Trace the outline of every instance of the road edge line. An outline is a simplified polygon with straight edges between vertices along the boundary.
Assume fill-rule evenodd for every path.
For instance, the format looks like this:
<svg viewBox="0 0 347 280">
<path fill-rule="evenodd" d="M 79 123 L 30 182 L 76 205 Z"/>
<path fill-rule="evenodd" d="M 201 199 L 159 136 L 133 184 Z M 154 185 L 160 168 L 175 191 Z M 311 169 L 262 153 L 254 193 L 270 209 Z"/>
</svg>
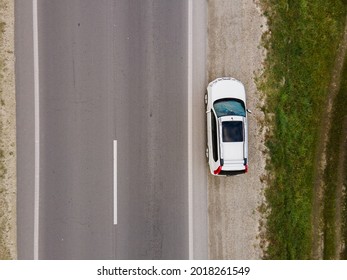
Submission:
<svg viewBox="0 0 347 280">
<path fill-rule="evenodd" d="M 34 259 L 37 260 L 39 259 L 39 200 L 40 180 L 40 176 L 39 172 L 40 166 L 40 138 L 39 103 L 39 72 L 38 49 L 38 21 L 37 0 L 33 0 L 33 47 L 34 69 L 34 99 L 35 139 L 35 174 L 34 207 Z"/>
<path fill-rule="evenodd" d="M 194 243 L 193 236 L 194 232 L 193 227 L 193 182 L 192 173 L 193 169 L 192 164 L 192 106 L 192 97 L 193 87 L 192 83 L 193 71 L 192 67 L 193 41 L 192 35 L 193 31 L 193 1 L 189 0 L 188 3 L 188 208 L 189 238 L 189 258 L 190 260 L 194 259 Z"/>
<path fill-rule="evenodd" d="M 114 225 L 117 225 L 117 186 L 117 140 L 113 140 L 113 188 L 114 204 L 113 221 Z"/>
</svg>

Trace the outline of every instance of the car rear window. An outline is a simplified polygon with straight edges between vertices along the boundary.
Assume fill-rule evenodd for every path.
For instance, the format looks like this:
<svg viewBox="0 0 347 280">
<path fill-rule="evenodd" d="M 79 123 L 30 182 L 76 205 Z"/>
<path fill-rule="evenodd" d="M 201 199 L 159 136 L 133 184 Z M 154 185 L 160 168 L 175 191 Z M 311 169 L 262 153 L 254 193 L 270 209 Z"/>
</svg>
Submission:
<svg viewBox="0 0 347 280">
<path fill-rule="evenodd" d="M 227 98 L 229 99 L 221 99 L 214 102 L 214 108 L 218 118 L 225 116 L 232 115 L 242 116 L 245 117 L 246 115 L 244 102 L 238 99 L 233 99 Z"/>
<path fill-rule="evenodd" d="M 222 132 L 223 142 L 243 142 L 243 122 L 241 121 L 227 121 L 222 123 Z"/>
</svg>

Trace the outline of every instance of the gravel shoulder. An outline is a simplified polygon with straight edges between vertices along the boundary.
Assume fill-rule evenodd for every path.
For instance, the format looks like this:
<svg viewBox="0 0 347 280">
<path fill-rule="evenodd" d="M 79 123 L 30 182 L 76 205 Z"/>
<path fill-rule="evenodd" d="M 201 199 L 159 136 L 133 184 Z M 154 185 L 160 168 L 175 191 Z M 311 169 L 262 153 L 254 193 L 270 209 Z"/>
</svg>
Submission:
<svg viewBox="0 0 347 280">
<path fill-rule="evenodd" d="M 247 92 L 247 105 L 254 112 L 249 118 L 249 174 L 219 178 L 208 174 L 208 199 L 209 205 L 208 209 L 209 225 L 209 259 L 261 259 L 263 255 L 264 240 L 262 240 L 263 218 L 259 209 L 264 202 L 264 190 L 265 186 L 260 180 L 265 174 L 265 165 L 266 161 L 264 139 L 263 113 L 260 109 L 263 101 L 261 93 L 257 91 L 255 80 L 262 68 L 262 63 L 266 54 L 264 49 L 260 47 L 262 34 L 266 31 L 266 20 L 256 2 L 252 1 L 232 0 L 209 0 L 208 8 L 208 80 L 211 81 L 220 76 L 232 76 L 243 82 Z"/>
<path fill-rule="evenodd" d="M 0 22 L 1 26 L 0 43 L 0 259 L 16 259 L 16 164 L 15 157 L 16 153 L 15 136 L 15 130 L 16 126 L 15 119 L 15 93 L 14 70 L 14 0 L 0 0 Z"/>
</svg>

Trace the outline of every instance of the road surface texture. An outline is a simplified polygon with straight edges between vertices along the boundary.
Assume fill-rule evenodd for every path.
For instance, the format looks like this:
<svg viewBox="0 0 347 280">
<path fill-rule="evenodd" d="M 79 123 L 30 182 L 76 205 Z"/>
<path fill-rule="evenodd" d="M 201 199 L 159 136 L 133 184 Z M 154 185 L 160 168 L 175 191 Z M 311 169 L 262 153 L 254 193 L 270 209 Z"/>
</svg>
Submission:
<svg viewBox="0 0 347 280">
<path fill-rule="evenodd" d="M 208 0 L 208 29 L 205 20 L 206 9 L 205 1 L 193 1 L 193 19 L 190 24 L 188 16 L 189 1 L 131 1 L 125 0 L 105 1 L 57 0 L 53 1 L 38 1 L 38 39 L 40 79 L 40 175 L 38 255 L 40 259 L 170 259 L 207 258 L 207 240 L 210 259 L 259 259 L 262 255 L 259 236 L 260 216 L 257 208 L 263 201 L 261 178 L 265 165 L 263 139 L 261 127 L 260 96 L 254 84 L 254 72 L 260 69 L 264 54 L 258 45 L 266 23 L 254 1 Z M 207 82 L 220 76 L 232 76 L 241 80 L 246 86 L 248 106 L 254 111 L 249 120 L 249 174 L 230 178 L 205 177 L 208 170 L 204 155 L 206 140 L 205 116 L 203 98 Z M 29 259 L 34 257 L 34 187 L 35 183 L 34 152 L 34 97 L 32 1 L 16 0 L 16 43 L 18 155 L 18 258 Z M 113 176 L 113 140 L 117 140 L 118 154 L 117 225 L 114 225 Z M 205 33 L 208 30 L 208 72 L 205 80 Z M 207 210 L 206 184 L 208 188 L 208 214 L 209 222 L 207 238 Z M 192 204 L 188 203 L 188 195 L 194 198 Z M 186 95 L 190 90 L 192 95 L 190 100 Z M 194 148 L 190 152 L 188 142 Z"/>
<path fill-rule="evenodd" d="M 35 258 L 35 249 L 39 259 L 174 259 L 207 258 L 207 198 L 204 153 L 205 138 L 199 136 L 204 134 L 204 112 L 202 94 L 205 83 L 205 1 L 194 1 L 191 24 L 192 38 L 189 32 L 188 1 L 70 0 L 38 1 L 39 117 L 39 219 L 35 222 L 35 154 L 34 88 L 33 17 L 31 1 L 16 0 L 16 22 L 18 137 L 18 258 L 23 259 Z M 114 140 L 117 140 L 117 179 L 114 185 L 113 155 Z M 199 121 L 192 130 L 188 129 L 188 118 Z M 189 160 L 189 134 L 194 148 Z M 189 87 L 193 106 L 188 108 Z M 188 176 L 189 164 L 195 171 Z M 189 182 L 197 187 L 189 189 Z M 35 224 L 40 225 L 35 235 Z M 114 189 L 118 196 L 114 201 Z M 198 51 L 191 51 L 199 45 Z"/>
<path fill-rule="evenodd" d="M 208 176 L 209 222 L 209 259 L 262 259 L 262 245 L 260 235 L 261 216 L 258 210 L 264 199 L 263 192 L 264 187 L 260 180 L 265 171 L 264 140 L 262 125 L 263 116 L 260 110 L 261 96 L 257 91 L 254 79 L 257 71 L 261 69 L 262 62 L 265 54 L 263 49 L 259 47 L 262 34 L 266 27 L 266 20 L 261 14 L 260 9 L 254 1 L 235 0 L 231 1 L 225 0 L 208 0 L 208 76 L 209 82 L 220 76 L 232 76 L 243 82 L 246 89 L 248 106 L 253 112 L 249 117 L 249 174 L 220 178 L 210 175 Z"/>
</svg>

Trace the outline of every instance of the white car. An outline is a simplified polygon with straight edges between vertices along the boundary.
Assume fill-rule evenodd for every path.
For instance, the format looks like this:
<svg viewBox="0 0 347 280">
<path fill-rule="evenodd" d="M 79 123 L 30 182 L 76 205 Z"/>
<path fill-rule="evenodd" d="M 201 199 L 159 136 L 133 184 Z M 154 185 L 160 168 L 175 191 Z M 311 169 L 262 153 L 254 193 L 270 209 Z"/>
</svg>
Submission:
<svg viewBox="0 0 347 280">
<path fill-rule="evenodd" d="M 249 111 L 246 106 L 246 99 L 245 88 L 241 82 L 231 77 L 223 77 L 215 80 L 209 83 L 205 97 L 207 120 L 207 144 L 206 155 L 208 158 L 209 166 L 211 174 L 218 176 L 224 176 L 233 175 L 241 173 L 246 173 L 248 170 L 248 138 L 247 115 Z"/>
</svg>

